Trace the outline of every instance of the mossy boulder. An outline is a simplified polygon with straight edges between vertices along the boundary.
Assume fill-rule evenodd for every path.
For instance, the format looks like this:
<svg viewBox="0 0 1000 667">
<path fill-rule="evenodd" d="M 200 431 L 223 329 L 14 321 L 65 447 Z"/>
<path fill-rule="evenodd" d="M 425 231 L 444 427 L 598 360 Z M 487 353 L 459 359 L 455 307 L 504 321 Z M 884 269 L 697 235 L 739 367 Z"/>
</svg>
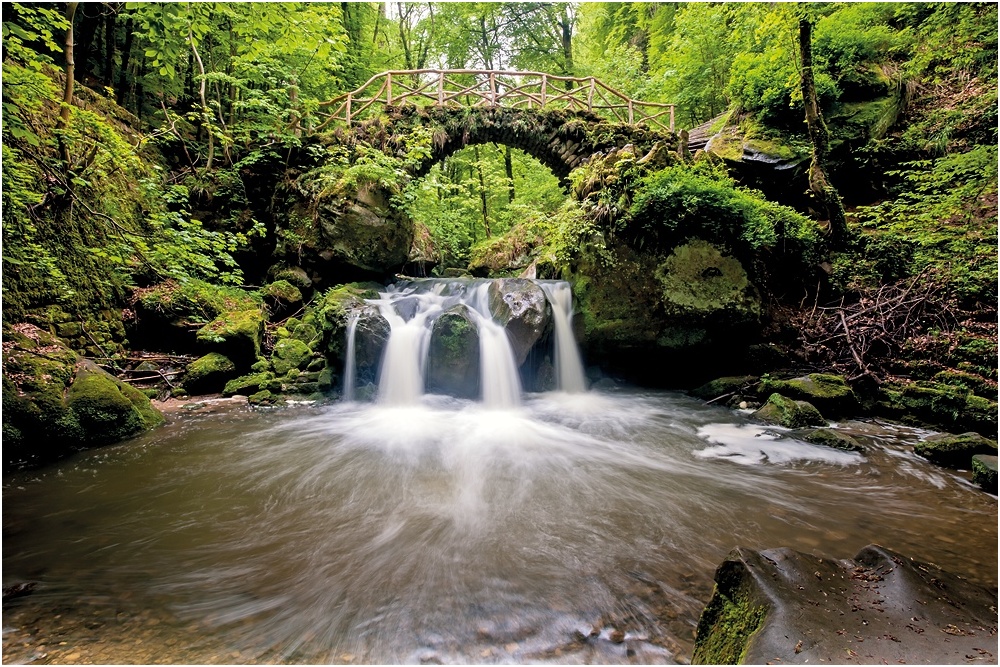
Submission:
<svg viewBox="0 0 1000 667">
<path fill-rule="evenodd" d="M 126 383 L 120 382 L 89 361 L 82 361 L 55 336 L 31 324 L 17 324 L 3 329 L 3 448 L 5 468 L 36 466 L 56 460 L 82 448 L 112 442 L 162 423 L 162 415 L 152 407 L 146 396 Z"/>
<path fill-rule="evenodd" d="M 293 338 L 287 338 L 277 342 L 274 348 L 271 363 L 277 376 L 285 376 L 292 370 L 304 369 L 311 359 L 312 352 L 307 344 L 300 340 Z"/>
<path fill-rule="evenodd" d="M 272 317 L 279 319 L 301 307 L 303 299 L 302 291 L 287 280 L 276 280 L 259 290 Z"/>
<path fill-rule="evenodd" d="M 761 310 L 759 295 L 740 261 L 716 245 L 700 239 L 694 239 L 676 247 L 657 268 L 655 272 L 666 314 L 670 317 L 696 321 L 707 317 L 714 321 L 722 319 L 729 325 L 741 326 L 759 321 Z"/>
<path fill-rule="evenodd" d="M 761 381 L 758 391 L 761 396 L 779 393 L 790 398 L 807 401 L 815 406 L 825 415 L 834 418 L 848 416 L 858 410 L 858 400 L 853 391 L 847 384 L 843 377 L 836 375 L 813 373 L 808 375 L 784 380 L 765 378 Z"/>
<path fill-rule="evenodd" d="M 718 378 L 702 385 L 688 392 L 693 396 L 706 400 L 710 400 L 718 398 L 727 394 L 735 394 L 747 391 L 760 380 L 757 376 L 729 376 Z"/>
<path fill-rule="evenodd" d="M 432 329 L 428 353 L 427 376 L 427 387 L 429 391 L 467 398 L 475 398 L 479 396 L 479 363 L 480 359 L 479 332 L 466 307 L 459 305 L 445 312 L 435 322 Z"/>
<path fill-rule="evenodd" d="M 77 374 L 66 395 L 66 404 L 83 430 L 85 444 L 92 445 L 112 443 L 131 436 L 163 423 L 163 416 L 152 407 L 148 398 L 136 389 L 114 378 L 89 361 L 79 363 Z"/>
<path fill-rule="evenodd" d="M 229 380 L 238 374 L 237 366 L 227 357 L 216 352 L 212 352 L 199 358 L 189 364 L 183 377 L 181 383 L 184 389 L 191 395 L 196 395 L 220 392 Z"/>
<path fill-rule="evenodd" d="M 918 382 L 904 385 L 886 385 L 882 391 L 883 400 L 882 409 L 901 420 L 952 430 L 972 430 L 982 434 L 995 434 L 997 430 L 997 401 L 972 394 L 968 389 L 932 382 Z"/>
<path fill-rule="evenodd" d="M 819 411 L 811 404 L 805 401 L 797 401 L 773 392 L 768 398 L 765 404 L 750 416 L 755 419 L 766 423 L 779 425 L 789 428 L 800 428 L 810 426 L 825 426 L 826 422 Z"/>
<path fill-rule="evenodd" d="M 979 454 L 996 455 L 998 450 L 997 442 L 986 438 L 976 433 L 969 432 L 958 435 L 954 435 L 945 433 L 933 435 L 914 445 L 914 452 L 923 457 L 933 462 L 946 467 L 966 469 L 970 469 L 973 456 Z"/>
<path fill-rule="evenodd" d="M 206 347 L 226 356 L 241 368 L 249 367 L 260 354 L 265 319 L 260 309 L 254 309 L 230 311 L 224 312 L 197 331 L 197 340 Z"/>
<path fill-rule="evenodd" d="M 972 457 L 972 470 L 973 474 L 972 481 L 986 491 L 995 494 L 998 492 L 998 457 L 995 455 L 986 455 L 980 454 Z"/>
<path fill-rule="evenodd" d="M 281 381 L 277 380 L 272 372 L 266 371 L 245 375 L 228 381 L 221 392 L 225 396 L 232 396 L 237 394 L 249 396 L 264 390 L 268 390 L 274 392 L 280 392 L 281 388 Z"/>
</svg>

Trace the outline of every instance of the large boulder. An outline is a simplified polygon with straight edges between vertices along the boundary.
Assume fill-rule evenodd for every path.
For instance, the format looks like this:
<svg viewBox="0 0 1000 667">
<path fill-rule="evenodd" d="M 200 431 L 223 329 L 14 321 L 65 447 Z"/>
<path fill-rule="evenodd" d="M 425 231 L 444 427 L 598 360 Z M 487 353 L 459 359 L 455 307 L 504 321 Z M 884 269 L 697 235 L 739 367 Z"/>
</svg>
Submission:
<svg viewBox="0 0 1000 667">
<path fill-rule="evenodd" d="M 694 664 L 882 663 L 963 664 L 971 662 L 994 664 L 997 636 L 996 593 L 928 564 L 920 563 L 876 545 L 868 545 L 849 561 L 824 558 L 783 548 L 760 551 L 740 547 L 732 551 L 716 571 L 714 592 L 699 621 L 692 660 Z"/>
<path fill-rule="evenodd" d="M 83 448 L 113 442 L 136 434 L 163 422 L 163 416 L 152 407 L 147 397 L 131 386 L 114 378 L 91 362 L 80 359 L 57 338 L 33 325 L 19 324 L 3 329 L 3 452 L 5 469 L 43 465 Z"/>
<path fill-rule="evenodd" d="M 998 489 L 998 457 L 995 455 L 986 455 L 980 454 L 972 457 L 972 462 L 973 482 L 978 485 L 984 490 L 997 495 Z"/>
<path fill-rule="evenodd" d="M 182 386 L 188 393 L 193 395 L 215 393 L 222 391 L 228 381 L 234 378 L 238 373 L 236 365 L 227 357 L 216 352 L 212 352 L 199 358 L 189 364 L 181 381 Z"/>
<path fill-rule="evenodd" d="M 450 309 L 437 318 L 433 326 L 428 354 L 427 375 L 427 387 L 428 391 L 467 398 L 475 398 L 479 396 L 480 389 L 479 384 L 479 333 L 476 325 L 465 306 L 459 305 Z"/>
<path fill-rule="evenodd" d="M 278 234 L 277 256 L 294 262 L 308 273 L 315 286 L 324 287 L 353 280 L 384 280 L 399 272 L 407 264 L 414 238 L 413 221 L 390 203 L 391 194 L 376 186 L 372 186 L 350 195 L 326 192 L 307 194 L 297 190 L 288 216 Z"/>
<path fill-rule="evenodd" d="M 544 292 L 533 280 L 514 278 L 502 278 L 492 282 L 489 287 L 489 303 L 494 319 L 505 328 L 518 366 L 524 363 L 531 349 L 543 335 L 550 324 L 550 317 Z"/>
</svg>

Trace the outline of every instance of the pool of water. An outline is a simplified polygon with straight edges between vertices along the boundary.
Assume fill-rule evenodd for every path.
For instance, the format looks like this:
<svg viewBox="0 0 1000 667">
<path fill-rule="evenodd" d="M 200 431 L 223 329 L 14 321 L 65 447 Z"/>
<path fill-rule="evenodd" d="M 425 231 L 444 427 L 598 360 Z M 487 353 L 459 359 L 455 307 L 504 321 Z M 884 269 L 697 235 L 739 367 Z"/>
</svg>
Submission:
<svg viewBox="0 0 1000 667">
<path fill-rule="evenodd" d="M 129 442 L 86 452 L 42 470 L 7 476 L 3 492 L 3 582 L 37 581 L 34 593 L 4 607 L 5 662 L 172 662 L 673 663 L 689 661 L 698 615 L 711 594 L 714 569 L 734 546 L 790 548 L 845 559 L 874 542 L 989 586 L 997 584 L 997 502 L 968 483 L 968 474 L 941 469 L 912 454 L 912 444 L 927 432 L 889 425 L 844 424 L 865 448 L 853 454 L 783 438 L 781 431 L 750 424 L 739 414 L 670 392 L 622 391 L 607 393 L 528 395 L 516 410 L 488 410 L 470 401 L 427 395 L 419 406 L 389 407 L 354 402 L 259 413 L 240 406 L 212 415 L 188 415 Z"/>
</svg>

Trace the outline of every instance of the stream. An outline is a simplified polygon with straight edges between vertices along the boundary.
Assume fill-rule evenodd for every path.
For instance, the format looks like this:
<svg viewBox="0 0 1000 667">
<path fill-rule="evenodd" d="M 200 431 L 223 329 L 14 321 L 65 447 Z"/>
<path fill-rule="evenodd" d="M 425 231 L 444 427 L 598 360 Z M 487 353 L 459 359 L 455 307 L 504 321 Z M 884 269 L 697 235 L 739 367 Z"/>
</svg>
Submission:
<svg viewBox="0 0 1000 667">
<path fill-rule="evenodd" d="M 997 499 L 972 486 L 966 473 L 944 470 L 912 454 L 912 444 L 929 432 L 886 424 L 855 422 L 839 424 L 865 447 L 857 454 L 782 438 L 780 429 L 750 424 L 743 415 L 675 393 L 624 388 L 605 392 L 524 394 L 518 406 L 491 409 L 478 402 L 425 393 L 410 405 L 343 402 L 258 412 L 230 400 L 212 414 L 176 414 L 166 426 L 115 446 L 86 451 L 53 466 L 3 478 L 3 582 L 37 582 L 33 593 L 5 604 L 3 662 L 102 663 L 667 663 L 689 662 L 699 613 L 712 594 L 714 569 L 734 546 L 769 548 L 783 546 L 836 558 L 850 558 L 866 544 L 877 543 L 988 586 L 997 586 Z"/>
</svg>

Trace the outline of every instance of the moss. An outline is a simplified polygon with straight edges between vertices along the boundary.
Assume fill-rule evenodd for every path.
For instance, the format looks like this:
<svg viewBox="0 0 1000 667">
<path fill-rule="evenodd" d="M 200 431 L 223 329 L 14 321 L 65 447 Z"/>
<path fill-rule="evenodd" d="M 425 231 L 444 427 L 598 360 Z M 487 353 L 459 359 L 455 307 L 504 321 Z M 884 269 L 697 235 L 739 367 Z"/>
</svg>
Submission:
<svg viewBox="0 0 1000 667">
<path fill-rule="evenodd" d="M 225 385 L 222 392 L 223 396 L 231 396 L 237 394 L 242 394 L 246 395 L 258 392 L 264 390 L 268 390 L 274 392 L 279 392 L 281 388 L 281 382 L 275 378 L 273 373 L 265 371 L 239 377 L 229 381 Z"/>
<path fill-rule="evenodd" d="M 103 444 L 117 441 L 136 434 L 162 421 L 162 416 L 151 407 L 147 398 L 137 391 L 117 381 L 90 363 L 81 367 L 67 394 L 66 403 L 84 432 L 84 441 L 88 444 Z M 143 405 L 142 411 L 136 405 Z"/>
<path fill-rule="evenodd" d="M 275 282 L 279 282 L 284 281 L 298 288 L 311 288 L 312 282 L 308 275 L 302 268 L 294 267 L 277 269 L 274 273 L 274 278 Z"/>
<path fill-rule="evenodd" d="M 212 352 L 196 360 L 189 365 L 182 380 L 183 387 L 191 394 L 199 394 L 219 392 L 225 385 L 237 372 L 237 367 L 228 357 L 216 352 Z"/>
<path fill-rule="evenodd" d="M 143 427 L 147 429 L 153 428 L 164 423 L 165 419 L 161 413 L 151 405 L 150 399 L 153 398 L 143 391 L 141 391 L 124 382 L 120 382 L 118 385 L 121 391 L 130 401 L 138 412 L 142 421 Z"/>
<path fill-rule="evenodd" d="M 945 369 L 933 375 L 933 381 L 937 383 L 953 386 L 962 389 L 966 389 L 978 395 L 983 396 L 997 395 L 997 390 L 996 383 L 992 382 L 977 374 L 961 370 Z"/>
<path fill-rule="evenodd" d="M 261 293 L 263 297 L 287 304 L 294 304 L 302 301 L 302 294 L 298 287 L 295 286 L 286 280 L 278 280 L 261 288 Z"/>
<path fill-rule="evenodd" d="M 803 401 L 796 401 L 774 392 L 768 397 L 767 401 L 760 409 L 753 413 L 753 417 L 764 422 L 784 426 L 788 428 L 799 428 L 809 426 L 821 426 L 827 424 L 819 411 L 810 403 Z"/>
<path fill-rule="evenodd" d="M 655 275 L 662 289 L 662 297 L 668 312 L 704 314 L 727 309 L 737 312 L 741 319 L 753 320 L 759 318 L 760 304 L 749 281 L 747 274 L 739 260 L 723 253 L 720 249 L 706 241 L 696 239 L 675 248 L 667 258 L 657 269 Z"/>
<path fill-rule="evenodd" d="M 263 390 L 248 397 L 248 402 L 250 405 L 261 406 L 276 406 L 284 404 L 284 400 L 279 396 L 274 395 L 270 390 Z"/>
<path fill-rule="evenodd" d="M 860 451 L 864 448 L 853 438 L 843 433 L 831 429 L 821 428 L 810 431 L 799 436 L 803 440 L 810 443 L 848 451 Z"/>
<path fill-rule="evenodd" d="M 319 385 L 320 391 L 328 391 L 334 384 L 336 376 L 333 368 L 328 366 L 318 373 L 317 384 Z"/>
<path fill-rule="evenodd" d="M 275 345 L 271 362 L 277 375 L 280 376 L 288 374 L 291 370 L 302 369 L 309 363 L 312 354 L 307 344 L 298 339 L 291 338 L 278 341 Z"/>
<path fill-rule="evenodd" d="M 919 382 L 906 385 L 887 385 L 881 390 L 887 409 L 901 419 L 948 429 L 969 429 L 986 434 L 995 434 L 997 427 L 997 402 L 973 394 L 967 390 L 944 384 L 929 382 Z"/>
<path fill-rule="evenodd" d="M 970 469 L 972 457 L 978 454 L 997 455 L 997 442 L 986 438 L 976 433 L 968 432 L 960 435 L 940 434 L 929 437 L 925 440 L 914 445 L 914 453 L 940 465 L 955 468 Z"/>
<path fill-rule="evenodd" d="M 720 591 L 720 587 L 716 586 L 710 601 L 704 610 L 699 620 L 692 659 L 692 664 L 742 664 L 752 637 L 763 625 L 766 614 L 764 607 L 753 605 L 746 596 L 738 594 L 731 596 Z"/>
</svg>

